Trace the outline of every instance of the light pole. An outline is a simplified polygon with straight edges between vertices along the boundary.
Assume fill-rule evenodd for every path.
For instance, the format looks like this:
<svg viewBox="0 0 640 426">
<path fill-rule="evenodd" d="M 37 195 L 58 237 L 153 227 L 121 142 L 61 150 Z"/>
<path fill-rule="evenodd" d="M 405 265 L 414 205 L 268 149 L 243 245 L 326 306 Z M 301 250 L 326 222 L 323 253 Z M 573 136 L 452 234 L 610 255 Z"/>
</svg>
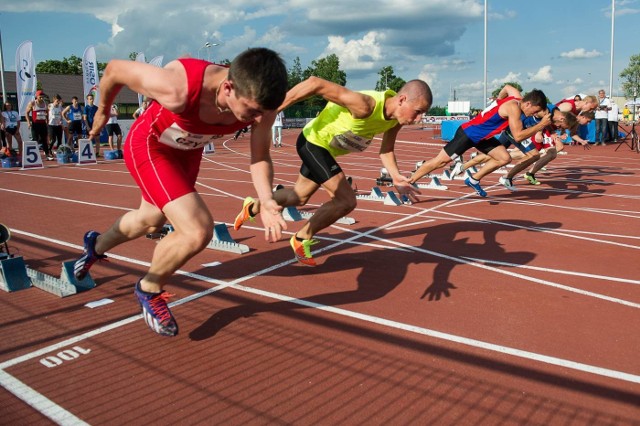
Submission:
<svg viewBox="0 0 640 426">
<path fill-rule="evenodd" d="M 217 46 L 220 44 L 218 43 L 205 42 L 205 43 L 198 51 L 198 58 L 200 59 L 204 59 L 200 54 L 200 53 L 202 50 L 203 49 L 207 49 L 207 60 L 210 61 L 210 52 L 208 49 L 212 48 L 211 47 Z"/>
</svg>

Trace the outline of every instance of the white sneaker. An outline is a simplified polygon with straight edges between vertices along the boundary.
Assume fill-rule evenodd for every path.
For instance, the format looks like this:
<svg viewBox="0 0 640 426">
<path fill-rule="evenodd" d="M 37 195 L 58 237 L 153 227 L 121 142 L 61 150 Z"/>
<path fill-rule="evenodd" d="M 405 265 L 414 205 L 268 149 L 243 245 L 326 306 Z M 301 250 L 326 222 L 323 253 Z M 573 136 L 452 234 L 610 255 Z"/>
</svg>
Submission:
<svg viewBox="0 0 640 426">
<path fill-rule="evenodd" d="M 503 176 L 499 178 L 499 183 L 501 184 L 511 191 L 514 192 L 518 191 L 514 184 L 513 186 L 512 180 L 506 177 Z"/>
<path fill-rule="evenodd" d="M 464 164 L 461 162 L 456 162 L 454 166 L 450 172 L 449 179 L 452 180 L 456 177 L 454 176 L 460 175 L 463 171 Z"/>
</svg>

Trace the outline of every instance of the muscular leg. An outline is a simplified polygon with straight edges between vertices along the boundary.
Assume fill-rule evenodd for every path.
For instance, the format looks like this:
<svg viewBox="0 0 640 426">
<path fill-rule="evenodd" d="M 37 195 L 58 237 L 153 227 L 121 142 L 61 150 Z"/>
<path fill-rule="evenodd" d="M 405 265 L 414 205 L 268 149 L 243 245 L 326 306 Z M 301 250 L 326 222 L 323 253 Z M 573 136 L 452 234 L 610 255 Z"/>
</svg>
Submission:
<svg viewBox="0 0 640 426">
<path fill-rule="evenodd" d="M 509 172 L 506 176 L 508 179 L 512 179 L 516 176 L 521 172 L 540 159 L 540 155 L 537 149 L 533 149 L 532 151 L 528 151 L 524 156 Z"/>
<path fill-rule="evenodd" d="M 213 232 L 213 220 L 205 204 L 197 193 L 189 193 L 167 204 L 164 209 L 164 213 L 151 204 L 143 200 L 139 209 L 127 213 L 117 220 L 109 230 L 97 238 L 95 247 L 98 254 L 102 254 L 116 246 L 162 228 L 167 218 L 175 229 L 170 233 L 158 243 L 155 249 L 149 271 L 141 281 L 142 290 L 154 293 L 160 292 L 163 286 L 172 274 L 192 257 L 203 249 L 210 240 Z"/>
<path fill-rule="evenodd" d="M 499 145 L 487 153 L 490 158 L 481 169 L 476 172 L 472 177 L 474 179 L 479 181 L 485 176 L 490 173 L 499 168 L 511 162 L 511 158 L 505 147 L 501 145 Z"/>
<path fill-rule="evenodd" d="M 554 146 L 554 148 L 549 148 L 544 155 L 542 155 L 538 161 L 533 165 L 529 172 L 534 175 L 541 169 L 557 157 L 557 150 Z"/>
<path fill-rule="evenodd" d="M 426 161 L 414 172 L 412 177 L 412 181 L 416 181 L 422 177 L 428 174 L 434 170 L 441 168 L 448 164 L 452 160 L 449 156 L 444 149 L 441 149 L 437 156 L 431 159 Z"/>
<path fill-rule="evenodd" d="M 333 224 L 339 219 L 355 209 L 356 205 L 356 200 L 354 191 L 348 183 L 345 175 L 341 172 L 322 184 L 322 187 L 331 195 L 331 200 L 321 205 L 318 209 L 302 228 L 296 234 L 299 238 L 306 239 L 310 239 L 321 230 Z M 309 180 L 300 176 L 296 186 L 301 179 Z"/>
</svg>

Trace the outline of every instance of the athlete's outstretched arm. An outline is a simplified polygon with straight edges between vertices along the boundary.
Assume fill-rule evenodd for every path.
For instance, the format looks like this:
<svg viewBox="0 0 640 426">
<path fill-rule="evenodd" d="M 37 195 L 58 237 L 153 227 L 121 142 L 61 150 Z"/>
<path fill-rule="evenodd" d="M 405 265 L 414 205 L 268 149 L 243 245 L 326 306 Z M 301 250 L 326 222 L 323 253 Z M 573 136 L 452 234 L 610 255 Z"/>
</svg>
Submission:
<svg viewBox="0 0 640 426">
<path fill-rule="evenodd" d="M 281 215 L 282 207 L 278 205 L 273 198 L 272 187 L 274 171 L 272 161 L 269 153 L 269 149 L 271 145 L 271 128 L 275 118 L 276 111 L 267 111 L 261 116 L 259 121 L 253 124 L 250 137 L 251 161 L 250 169 L 253 184 L 256 191 L 260 204 L 260 214 L 262 222 L 265 228 L 265 240 L 275 242 L 281 238 L 283 229 L 287 229 L 286 223 Z"/>
<path fill-rule="evenodd" d="M 326 100 L 335 103 L 348 109 L 354 118 L 365 118 L 372 114 L 375 107 L 375 100 L 370 96 L 357 92 L 353 91 L 335 83 L 313 76 L 298 84 L 289 90 L 283 103 L 278 110 L 282 111 L 291 105 L 315 95 L 321 96 Z"/>
</svg>

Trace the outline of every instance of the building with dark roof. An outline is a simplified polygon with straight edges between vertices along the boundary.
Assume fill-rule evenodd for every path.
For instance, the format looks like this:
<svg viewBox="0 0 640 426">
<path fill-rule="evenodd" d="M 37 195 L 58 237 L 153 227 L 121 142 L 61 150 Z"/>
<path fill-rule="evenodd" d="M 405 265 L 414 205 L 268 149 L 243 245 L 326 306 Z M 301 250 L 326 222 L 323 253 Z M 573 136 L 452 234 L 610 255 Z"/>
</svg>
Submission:
<svg viewBox="0 0 640 426">
<path fill-rule="evenodd" d="M 37 73 L 37 80 L 40 87 L 48 98 L 52 99 L 55 94 L 59 94 L 62 98 L 65 105 L 70 105 L 72 96 L 77 96 L 80 104 L 84 104 L 83 80 L 83 75 L 68 75 Z M 123 87 L 116 97 L 114 102 L 118 105 L 121 118 L 126 118 L 122 115 L 132 115 L 134 111 L 138 108 L 138 94 L 125 87 Z M 16 73 L 12 71 L 4 71 L 5 90 L 9 100 L 16 99 Z M 15 100 L 13 104 L 18 104 Z"/>
</svg>

